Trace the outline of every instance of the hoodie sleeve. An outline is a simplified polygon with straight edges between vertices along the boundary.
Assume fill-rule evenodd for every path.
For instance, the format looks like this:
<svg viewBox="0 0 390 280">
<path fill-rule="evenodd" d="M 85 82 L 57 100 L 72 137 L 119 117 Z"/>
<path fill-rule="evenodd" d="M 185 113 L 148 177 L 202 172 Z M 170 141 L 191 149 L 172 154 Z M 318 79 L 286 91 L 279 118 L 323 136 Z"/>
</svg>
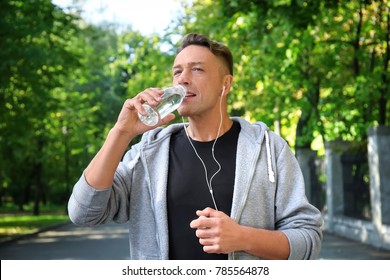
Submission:
<svg viewBox="0 0 390 280">
<path fill-rule="evenodd" d="M 125 154 L 124 161 L 120 162 L 114 176 L 113 185 L 106 189 L 98 190 L 89 185 L 85 178 L 84 172 L 74 187 L 70 198 L 68 202 L 68 213 L 71 221 L 77 225 L 94 225 L 106 223 L 113 221 L 120 223 L 128 222 L 129 216 L 129 201 L 130 185 L 132 174 L 132 169 L 139 158 L 139 153 L 135 150 L 131 150 Z"/>
<path fill-rule="evenodd" d="M 275 201 L 276 229 L 281 230 L 288 238 L 290 245 L 290 254 L 289 259 L 315 259 L 318 255 L 321 247 L 322 233 L 321 229 L 323 222 L 322 216 L 319 210 L 309 203 L 305 194 L 305 189 L 303 176 L 297 160 L 286 142 L 276 159 L 277 186 Z"/>
</svg>

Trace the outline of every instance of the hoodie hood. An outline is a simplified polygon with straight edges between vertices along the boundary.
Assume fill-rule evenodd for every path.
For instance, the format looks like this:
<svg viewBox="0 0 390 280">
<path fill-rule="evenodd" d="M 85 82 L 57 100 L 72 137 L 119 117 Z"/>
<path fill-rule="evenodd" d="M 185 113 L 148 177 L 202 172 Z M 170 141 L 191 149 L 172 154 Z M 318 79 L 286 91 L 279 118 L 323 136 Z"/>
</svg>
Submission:
<svg viewBox="0 0 390 280">
<path fill-rule="evenodd" d="M 269 180 L 271 183 L 275 183 L 275 177 L 274 172 L 272 166 L 272 161 L 270 143 L 269 134 L 269 130 L 268 126 L 264 123 L 262 122 L 258 122 L 251 124 L 248 122 L 240 118 L 231 118 L 239 122 L 241 126 L 245 126 L 247 128 L 244 130 L 250 132 L 250 137 L 253 137 L 255 142 L 261 144 L 265 141 L 265 144 L 267 156 L 267 162 L 268 176 Z"/>
<path fill-rule="evenodd" d="M 242 131 L 247 137 L 251 139 L 256 143 L 260 144 L 264 141 L 264 137 L 265 131 L 270 131 L 266 124 L 262 122 L 250 123 L 244 119 L 239 117 L 233 117 L 230 119 L 239 123 L 242 129 Z M 173 133 L 183 128 L 183 126 L 188 124 L 187 122 L 185 123 L 178 123 L 172 124 L 166 127 L 158 127 L 143 134 L 142 140 L 148 145 L 153 145 L 168 137 Z"/>
<path fill-rule="evenodd" d="M 256 122 L 252 124 L 242 118 L 238 117 L 232 117 L 231 119 L 239 123 L 243 134 L 256 144 L 263 144 L 264 141 L 267 155 L 267 161 L 268 177 L 270 182 L 273 183 L 275 182 L 275 177 L 274 172 L 272 166 L 272 161 L 270 144 L 269 135 L 269 128 L 265 123 L 261 122 Z M 165 140 L 166 138 L 171 136 L 171 134 L 183 128 L 184 124 L 185 125 L 189 123 L 176 123 L 170 125 L 165 128 L 159 127 L 148 132 L 143 135 L 144 141 L 143 149 L 153 148 L 155 145 L 159 145 L 160 141 Z"/>
<path fill-rule="evenodd" d="M 275 183 L 275 177 L 274 172 L 272 166 L 272 161 L 270 144 L 269 135 L 269 130 L 268 126 L 264 123 L 262 122 L 258 122 L 251 124 L 248 122 L 240 118 L 231 118 L 239 122 L 241 126 L 245 126 L 246 127 L 245 131 L 247 131 L 251 134 L 250 137 L 253 137 L 255 142 L 261 144 L 265 141 L 266 150 L 267 156 L 267 164 L 268 178 L 271 183 Z"/>
</svg>

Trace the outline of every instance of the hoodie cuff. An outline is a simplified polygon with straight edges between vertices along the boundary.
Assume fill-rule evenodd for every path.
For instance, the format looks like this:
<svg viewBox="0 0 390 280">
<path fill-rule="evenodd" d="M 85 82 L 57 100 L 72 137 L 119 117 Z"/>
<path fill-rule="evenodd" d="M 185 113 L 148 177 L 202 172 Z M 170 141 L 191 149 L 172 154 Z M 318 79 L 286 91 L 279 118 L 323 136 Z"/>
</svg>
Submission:
<svg viewBox="0 0 390 280">
<path fill-rule="evenodd" d="M 282 232 L 285 234 L 288 239 L 290 246 L 290 254 L 288 259 L 291 260 L 301 260 L 305 259 L 306 254 L 307 250 L 306 240 L 302 234 L 295 230 L 283 230 Z"/>
<path fill-rule="evenodd" d="M 68 207 L 70 219 L 76 224 L 89 224 L 88 220 L 89 214 L 95 213 L 105 209 L 107 206 L 108 201 L 110 197 L 112 187 L 106 188 L 107 189 L 98 190 L 89 185 L 85 178 L 84 172 L 77 183 L 76 183 L 69 201 Z"/>
</svg>

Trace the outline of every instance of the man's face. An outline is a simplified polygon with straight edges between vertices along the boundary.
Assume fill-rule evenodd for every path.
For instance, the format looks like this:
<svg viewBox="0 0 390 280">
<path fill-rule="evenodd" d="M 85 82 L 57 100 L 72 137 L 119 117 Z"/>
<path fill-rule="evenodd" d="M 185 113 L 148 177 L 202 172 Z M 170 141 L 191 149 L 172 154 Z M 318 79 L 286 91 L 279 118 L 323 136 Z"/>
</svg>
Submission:
<svg viewBox="0 0 390 280">
<path fill-rule="evenodd" d="M 190 45 L 185 48 L 176 56 L 173 67 L 173 84 L 180 84 L 184 85 L 189 89 L 186 97 L 178 110 L 181 115 L 190 117 L 201 116 L 208 116 L 219 112 L 219 107 L 218 102 L 222 91 L 223 83 L 223 79 L 227 71 L 224 66 L 220 58 L 216 57 L 208 48 L 194 45 Z"/>
</svg>

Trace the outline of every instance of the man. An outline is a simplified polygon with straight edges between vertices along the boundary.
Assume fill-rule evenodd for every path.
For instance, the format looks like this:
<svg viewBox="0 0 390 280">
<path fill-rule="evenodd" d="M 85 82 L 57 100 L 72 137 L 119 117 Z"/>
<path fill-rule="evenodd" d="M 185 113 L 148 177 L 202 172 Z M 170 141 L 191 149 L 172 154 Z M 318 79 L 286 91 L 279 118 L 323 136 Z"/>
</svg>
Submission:
<svg viewBox="0 0 390 280">
<path fill-rule="evenodd" d="M 188 118 L 188 123 L 170 125 L 165 128 L 145 126 L 138 118 L 138 112 L 146 114 L 141 104 L 158 105 L 162 89 L 150 88 L 125 101 L 116 123 L 109 133 L 103 146 L 88 166 L 75 186 L 69 202 L 69 215 L 74 224 L 91 225 L 113 221 L 121 223 L 129 222 L 130 259 L 314 259 L 319 253 L 322 236 L 321 228 L 322 222 L 321 213 L 306 201 L 303 178 L 296 159 L 285 141 L 273 133 L 262 123 L 251 124 L 240 118 L 230 118 L 227 112 L 227 99 L 233 80 L 233 58 L 228 48 L 202 35 L 190 34 L 184 38 L 173 64 L 173 84 L 181 84 L 187 88 L 187 94 L 178 110 L 180 115 Z M 129 142 L 138 134 L 143 134 L 142 140 L 126 152 Z M 166 125 L 175 116 L 171 114 L 159 121 L 158 126 Z"/>
</svg>

